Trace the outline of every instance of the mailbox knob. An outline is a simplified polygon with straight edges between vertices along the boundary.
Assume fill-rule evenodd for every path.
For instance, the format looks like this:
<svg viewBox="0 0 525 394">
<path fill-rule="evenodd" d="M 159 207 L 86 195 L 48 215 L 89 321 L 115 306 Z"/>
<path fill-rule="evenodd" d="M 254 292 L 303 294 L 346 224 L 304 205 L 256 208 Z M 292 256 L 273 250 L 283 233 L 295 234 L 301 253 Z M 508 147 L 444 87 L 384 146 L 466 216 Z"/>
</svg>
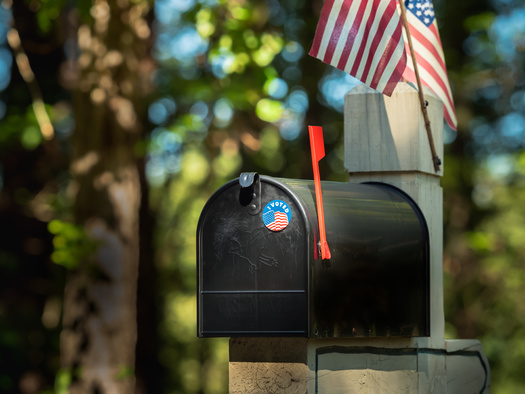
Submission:
<svg viewBox="0 0 525 394">
<path fill-rule="evenodd" d="M 247 188 L 252 186 L 256 180 L 258 180 L 259 176 L 257 172 L 244 172 L 242 173 L 241 173 L 239 178 L 239 182 L 242 188 Z"/>
</svg>

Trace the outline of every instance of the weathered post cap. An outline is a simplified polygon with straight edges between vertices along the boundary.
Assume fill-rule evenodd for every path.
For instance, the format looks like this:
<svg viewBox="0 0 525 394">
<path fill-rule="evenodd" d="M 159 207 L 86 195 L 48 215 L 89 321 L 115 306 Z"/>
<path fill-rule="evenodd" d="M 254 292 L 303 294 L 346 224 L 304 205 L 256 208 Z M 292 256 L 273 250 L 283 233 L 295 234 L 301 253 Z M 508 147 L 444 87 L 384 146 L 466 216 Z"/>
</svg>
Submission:
<svg viewBox="0 0 525 394">
<path fill-rule="evenodd" d="M 345 97 L 344 117 L 345 131 L 345 167 L 349 173 L 372 172 L 420 172 L 438 176 L 443 176 L 443 103 L 431 90 L 424 87 L 424 97 L 428 104 L 427 109 L 437 155 L 441 160 L 440 172 L 435 173 L 430 146 L 421 109 L 419 97 L 417 89 L 408 83 L 399 83 L 390 98 L 362 84 L 357 86 L 348 92 Z"/>
</svg>

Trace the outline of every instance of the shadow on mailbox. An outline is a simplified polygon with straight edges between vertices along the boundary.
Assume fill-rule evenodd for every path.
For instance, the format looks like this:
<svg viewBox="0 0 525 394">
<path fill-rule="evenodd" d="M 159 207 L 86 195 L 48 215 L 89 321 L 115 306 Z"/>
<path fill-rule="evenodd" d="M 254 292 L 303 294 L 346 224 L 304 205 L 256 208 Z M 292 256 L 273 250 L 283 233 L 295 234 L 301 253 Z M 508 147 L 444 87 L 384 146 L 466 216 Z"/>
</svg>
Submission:
<svg viewBox="0 0 525 394">
<path fill-rule="evenodd" d="M 253 173 L 243 173 L 239 178 L 224 185 L 209 200 L 202 211 L 197 230 L 198 300 L 198 337 L 230 336 L 376 337 L 383 336 L 429 336 L 429 251 L 428 230 L 423 216 L 416 204 L 406 193 L 390 185 L 378 183 L 368 184 L 354 184 L 338 182 L 322 182 L 327 241 L 332 255 L 331 260 L 320 260 L 319 235 L 313 181 L 271 178 Z"/>
</svg>

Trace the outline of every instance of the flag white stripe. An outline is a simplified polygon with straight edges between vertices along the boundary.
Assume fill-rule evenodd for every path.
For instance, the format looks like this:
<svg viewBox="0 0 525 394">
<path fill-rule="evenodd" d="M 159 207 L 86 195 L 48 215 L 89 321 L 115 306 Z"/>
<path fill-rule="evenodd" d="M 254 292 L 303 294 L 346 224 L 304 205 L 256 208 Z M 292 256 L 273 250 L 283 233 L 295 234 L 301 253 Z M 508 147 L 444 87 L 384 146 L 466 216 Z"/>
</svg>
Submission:
<svg viewBox="0 0 525 394">
<path fill-rule="evenodd" d="M 443 50 L 439 40 L 434 34 L 430 28 L 428 27 L 410 12 L 409 12 L 407 16 L 407 20 L 409 23 L 411 31 L 417 30 L 420 34 L 424 36 L 434 47 L 441 57 L 443 59 L 445 59 Z M 436 24 L 435 20 L 433 24 Z M 437 26 L 435 26 L 435 27 L 437 31 Z"/>
<path fill-rule="evenodd" d="M 328 0 L 323 7 L 320 22 L 317 29 L 310 55 L 316 57 L 324 62 L 341 69 L 365 83 L 374 85 L 373 88 L 391 96 L 396 82 L 400 80 L 406 63 L 406 56 L 404 46 L 397 44 L 404 39 L 401 34 L 401 23 L 399 15 L 395 10 L 395 0 Z M 391 39 L 395 35 L 395 41 Z M 401 47 L 401 51 L 395 50 Z"/>
<path fill-rule="evenodd" d="M 448 98 L 446 93 L 439 84 L 429 72 L 418 65 L 418 70 L 421 78 L 424 82 L 425 80 L 424 85 L 428 86 L 443 102 L 444 106 L 450 117 L 456 125 L 456 117 L 454 111 L 453 104 Z M 411 60 L 407 62 L 407 68 L 414 72 L 413 64 L 412 64 Z"/>
<path fill-rule="evenodd" d="M 403 54 L 404 48 L 404 44 L 403 40 L 400 40 L 397 45 L 395 51 L 395 55 L 390 58 L 384 73 L 382 74 L 379 82 L 377 88 L 378 91 L 382 91 L 386 85 L 389 81 L 394 69 L 398 64 L 400 59 Z M 408 66 L 408 60 L 407 63 Z"/>
<path fill-rule="evenodd" d="M 412 40 L 414 51 L 427 61 L 432 64 L 435 70 L 440 73 L 441 78 L 448 83 L 448 77 L 445 69 L 443 69 L 444 59 L 444 53 L 437 38 L 428 27 L 427 27 L 418 19 L 409 13 L 410 31 L 418 31 L 428 42 L 431 48 L 435 50 L 441 58 L 436 58 L 435 54 L 424 43 L 420 41 L 412 34 Z M 406 38 L 406 33 L 403 29 L 404 41 L 408 42 Z M 407 51 L 407 56 L 411 57 L 410 51 Z"/>
<path fill-rule="evenodd" d="M 391 18 L 385 30 L 385 33 L 382 37 L 380 42 L 379 47 L 386 47 L 389 41 L 394 34 L 397 24 L 396 18 Z M 382 58 L 382 54 L 376 51 L 373 60 L 371 64 L 371 70 L 377 70 L 378 65 Z M 389 60 L 388 64 L 390 64 L 393 58 L 397 59 L 393 67 L 397 65 L 401 54 L 398 54 L 397 47 L 395 53 Z M 375 73 L 370 72 L 367 78 L 366 84 L 371 84 Z M 393 70 L 387 66 L 385 70 L 387 70 L 386 74 L 390 74 L 391 76 Z M 379 89 L 379 84 L 377 89 L 381 90 L 383 89 Z"/>
<path fill-rule="evenodd" d="M 341 34 L 341 38 L 338 43 L 333 57 L 332 64 L 338 64 L 349 37 L 350 30 L 354 24 L 355 14 L 357 14 L 359 6 L 359 1 L 353 1 L 351 5 L 350 10 L 345 21 Z M 354 43 L 359 43 L 364 33 L 364 25 L 362 22 L 359 27 L 358 35 L 355 39 Z M 346 65 L 350 60 L 355 58 L 356 55 L 352 56 L 352 52 L 356 52 L 357 52 L 359 45 L 352 45 L 352 51 L 348 58 Z M 370 11 L 370 3 L 368 3 L 363 16 L 363 21 L 367 17 Z"/>
<path fill-rule="evenodd" d="M 353 63 L 357 60 L 358 53 L 366 32 L 367 28 L 367 22 L 370 17 L 372 5 L 372 1 L 369 1 L 367 4 L 363 19 L 360 25 L 359 33 L 354 42 L 355 43 L 349 56 L 349 61 Z M 366 63 L 367 55 L 369 52 L 371 43 L 375 35 L 369 33 L 362 55 L 359 66 L 356 73 L 355 78 L 362 79 L 363 69 Z M 376 31 L 378 22 L 377 16 L 381 10 L 378 10 L 375 18 L 372 22 L 371 27 L 368 31 Z"/>
<path fill-rule="evenodd" d="M 412 37 L 413 46 L 415 53 L 418 53 L 420 57 L 424 58 L 430 65 L 444 82 L 449 80 L 446 71 L 442 67 L 438 59 L 436 59 L 434 55 L 420 42 Z M 410 52 L 407 52 L 407 56 L 410 60 L 409 59 L 408 63 L 412 62 Z M 418 63 L 418 68 L 424 67 Z"/>
<path fill-rule="evenodd" d="M 321 59 L 324 59 L 330 40 L 333 31 L 334 31 L 337 19 L 342 7 L 342 3 L 339 3 L 339 6 L 336 6 L 337 2 L 334 2 L 334 6 L 332 8 L 326 24 L 325 29 L 323 33 L 322 39 L 317 57 Z"/>
<path fill-rule="evenodd" d="M 356 76 L 360 79 L 363 75 L 365 71 L 364 68 L 365 66 L 371 51 L 370 48 L 374 39 L 375 39 L 375 35 L 370 34 L 367 39 L 366 44 Z M 377 31 L 382 18 L 388 4 L 389 3 L 381 2 L 378 8 L 371 26 L 371 31 Z M 370 71 L 375 69 L 371 66 L 369 70 L 369 75 L 372 74 Z M 366 14 L 367 18 L 370 17 L 369 12 Z M 367 81 L 364 83 L 369 84 L 367 76 Z M 381 52 L 379 56 L 383 55 Z M 366 23 L 362 24 L 366 26 Z M 378 54 L 376 51 L 376 56 Z M 380 45 L 377 47 L 381 47 Z M 380 41 L 383 42 L 383 40 Z"/>
</svg>

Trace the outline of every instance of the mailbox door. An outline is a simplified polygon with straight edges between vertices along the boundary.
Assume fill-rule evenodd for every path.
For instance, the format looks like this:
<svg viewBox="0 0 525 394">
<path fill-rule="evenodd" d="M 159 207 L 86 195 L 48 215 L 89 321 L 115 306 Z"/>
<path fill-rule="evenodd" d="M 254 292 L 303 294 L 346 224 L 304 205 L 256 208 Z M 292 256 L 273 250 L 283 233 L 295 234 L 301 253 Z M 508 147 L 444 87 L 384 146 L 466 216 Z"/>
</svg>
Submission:
<svg viewBox="0 0 525 394">
<path fill-rule="evenodd" d="M 313 244 L 309 221 L 304 209 L 292 192 L 283 184 L 271 178 L 257 178 L 250 187 L 241 187 L 239 181 L 235 180 L 225 185 L 210 198 L 201 215 L 197 231 L 198 277 L 198 336 L 309 336 L 309 307 L 308 302 L 309 262 Z"/>
</svg>

